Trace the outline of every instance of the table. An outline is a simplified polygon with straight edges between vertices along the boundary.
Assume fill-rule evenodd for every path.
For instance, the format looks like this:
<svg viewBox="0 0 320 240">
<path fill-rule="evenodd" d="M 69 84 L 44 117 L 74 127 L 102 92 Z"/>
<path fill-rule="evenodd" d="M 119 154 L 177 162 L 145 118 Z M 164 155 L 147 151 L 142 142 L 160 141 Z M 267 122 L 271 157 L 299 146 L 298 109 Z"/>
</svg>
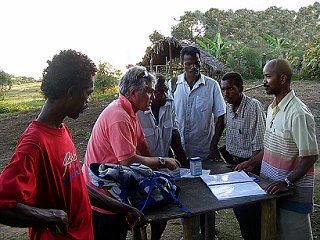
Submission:
<svg viewBox="0 0 320 240">
<path fill-rule="evenodd" d="M 183 206 L 187 208 L 190 212 L 188 213 L 181 211 L 176 205 L 171 204 L 156 210 L 149 210 L 145 212 L 146 217 L 153 221 L 162 220 L 167 220 L 179 218 L 184 218 L 183 227 L 183 236 L 184 240 L 192 240 L 194 235 L 196 234 L 195 229 L 193 228 L 195 221 L 199 221 L 199 214 L 206 214 L 206 240 L 213 239 L 215 233 L 214 229 L 215 219 L 214 211 L 231 208 L 241 205 L 257 202 L 261 202 L 262 213 L 261 214 L 261 222 L 262 226 L 261 231 L 261 240 L 271 240 L 276 238 L 276 198 L 290 195 L 293 194 L 289 192 L 273 195 L 267 195 L 251 196 L 219 201 L 211 192 L 204 182 L 199 178 L 183 178 L 176 183 L 181 189 L 181 193 L 179 199 Z M 203 169 L 209 169 L 211 170 L 210 174 L 216 174 L 230 172 L 231 170 L 230 166 L 224 163 L 208 161 L 203 164 Z M 260 186 L 263 187 L 267 186 L 271 182 L 261 179 Z M 146 234 L 145 229 L 141 229 L 142 239 L 146 239 Z"/>
</svg>

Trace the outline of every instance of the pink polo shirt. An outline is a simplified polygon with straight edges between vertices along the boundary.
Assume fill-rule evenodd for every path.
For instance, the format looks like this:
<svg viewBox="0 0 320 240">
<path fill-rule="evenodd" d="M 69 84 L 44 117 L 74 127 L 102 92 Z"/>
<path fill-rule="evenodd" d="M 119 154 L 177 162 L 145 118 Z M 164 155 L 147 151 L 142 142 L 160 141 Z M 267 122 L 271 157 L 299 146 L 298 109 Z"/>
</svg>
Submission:
<svg viewBox="0 0 320 240">
<path fill-rule="evenodd" d="M 105 108 L 98 118 L 93 128 L 90 139 L 89 139 L 85 156 L 85 159 L 82 170 L 86 184 L 91 184 L 91 179 L 88 173 L 88 168 L 91 163 L 107 163 L 118 164 L 123 161 L 132 157 L 136 154 L 137 145 L 145 141 L 145 138 L 139 121 L 135 112 L 133 112 L 131 103 L 123 96 L 120 95 L 118 99 L 114 101 Z M 99 209 L 93 208 L 101 212 L 106 212 Z M 106 193 L 108 192 L 98 189 Z"/>
</svg>

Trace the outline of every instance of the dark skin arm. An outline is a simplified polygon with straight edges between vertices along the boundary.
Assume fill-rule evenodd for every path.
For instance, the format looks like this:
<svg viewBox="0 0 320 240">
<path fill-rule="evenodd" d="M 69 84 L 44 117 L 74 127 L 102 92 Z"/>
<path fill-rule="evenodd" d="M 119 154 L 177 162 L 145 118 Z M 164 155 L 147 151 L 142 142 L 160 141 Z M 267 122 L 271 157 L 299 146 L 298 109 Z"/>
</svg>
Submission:
<svg viewBox="0 0 320 240">
<path fill-rule="evenodd" d="M 177 157 L 177 159 L 181 164 L 183 166 L 188 166 L 189 164 L 187 160 L 187 158 L 181 143 L 181 140 L 179 132 L 177 129 L 173 129 L 172 132 L 171 146 L 173 150 Z"/>
<path fill-rule="evenodd" d="M 218 144 L 219 141 L 223 132 L 225 123 L 225 114 L 220 116 L 219 116 L 216 121 L 215 128 L 215 133 L 212 139 L 210 147 L 210 152 L 208 157 L 206 158 L 209 159 L 214 159 L 218 157 L 219 157 Z"/>
<path fill-rule="evenodd" d="M 259 153 L 250 158 L 250 159 L 235 166 L 234 170 L 239 171 L 243 170 L 247 172 L 251 172 L 257 164 L 261 163 L 263 156 L 264 151 L 262 149 Z"/>
<path fill-rule="evenodd" d="M 36 227 L 34 226 L 42 227 L 46 227 L 50 228 L 54 232 L 65 232 L 68 228 L 68 219 L 67 215 L 63 210 L 53 209 L 42 209 L 30 206 L 21 203 L 17 203 L 16 207 L 4 210 L 0 210 L 0 223 L 3 224 L 16 227 Z"/>
<path fill-rule="evenodd" d="M 142 212 L 141 212 L 135 208 L 128 205 L 120 202 L 100 192 L 88 185 L 87 186 L 87 187 L 90 199 L 91 205 L 95 206 L 99 208 L 108 210 L 112 212 L 124 215 L 128 223 L 131 227 L 138 226 L 146 227 L 148 225 L 149 221 L 145 219 L 145 218 Z"/>
<path fill-rule="evenodd" d="M 291 183 L 295 183 L 296 182 L 304 176 L 305 176 L 312 166 L 314 165 L 318 158 L 318 155 L 312 155 L 314 156 L 310 156 L 302 157 L 298 164 L 292 172 L 287 178 Z M 275 194 L 289 190 L 285 181 L 275 181 L 266 187 L 265 191 L 269 194 Z"/>
</svg>

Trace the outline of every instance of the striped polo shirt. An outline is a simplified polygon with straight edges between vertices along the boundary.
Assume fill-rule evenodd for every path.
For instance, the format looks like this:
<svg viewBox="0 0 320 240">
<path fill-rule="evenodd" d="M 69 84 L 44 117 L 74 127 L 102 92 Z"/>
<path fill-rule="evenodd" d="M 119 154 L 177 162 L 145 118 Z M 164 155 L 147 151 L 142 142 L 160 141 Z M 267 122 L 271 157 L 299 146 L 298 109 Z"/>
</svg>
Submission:
<svg viewBox="0 0 320 240">
<path fill-rule="evenodd" d="M 299 162 L 302 157 L 316 155 L 318 154 L 318 147 L 315 132 L 315 123 L 314 118 L 307 106 L 296 96 L 292 89 L 281 101 L 277 106 L 275 100 L 268 108 L 266 123 L 266 129 L 264 139 L 264 154 L 261 169 L 261 175 L 274 181 L 283 180 L 290 175 Z M 314 166 L 312 166 L 306 175 L 295 183 L 294 195 L 288 197 L 279 199 L 278 206 L 285 209 L 301 213 L 308 213 L 313 211 L 313 199 L 314 177 Z"/>
</svg>

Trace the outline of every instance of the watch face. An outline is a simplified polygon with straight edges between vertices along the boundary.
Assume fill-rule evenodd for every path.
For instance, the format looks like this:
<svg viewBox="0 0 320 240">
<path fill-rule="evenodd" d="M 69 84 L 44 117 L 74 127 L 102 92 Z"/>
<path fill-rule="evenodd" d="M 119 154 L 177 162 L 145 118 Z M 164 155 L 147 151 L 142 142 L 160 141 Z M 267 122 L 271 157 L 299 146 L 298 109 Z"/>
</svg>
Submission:
<svg viewBox="0 0 320 240">
<path fill-rule="evenodd" d="M 165 165 L 165 161 L 164 158 L 160 157 L 159 156 L 159 160 L 161 165 Z"/>
</svg>

